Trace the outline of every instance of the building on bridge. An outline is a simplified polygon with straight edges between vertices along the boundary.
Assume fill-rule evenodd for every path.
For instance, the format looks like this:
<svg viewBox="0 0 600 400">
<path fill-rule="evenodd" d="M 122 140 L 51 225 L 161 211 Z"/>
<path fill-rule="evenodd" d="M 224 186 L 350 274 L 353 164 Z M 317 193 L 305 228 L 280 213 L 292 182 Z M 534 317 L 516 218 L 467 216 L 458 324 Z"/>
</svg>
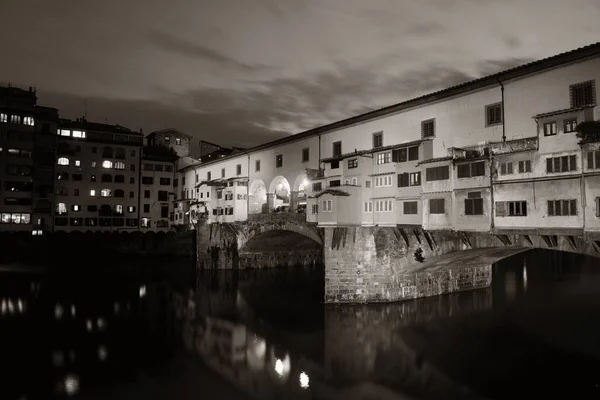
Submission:
<svg viewBox="0 0 600 400">
<path fill-rule="evenodd" d="M 600 77 L 600 44 L 594 44 L 354 117 L 264 144 L 218 160 L 190 165 L 180 171 L 186 182 L 184 190 L 192 198 L 205 201 L 211 223 L 244 219 L 244 212 L 238 213 L 217 202 L 212 191 L 206 190 L 213 182 L 248 182 L 236 188 L 234 210 L 243 209 L 236 196 L 247 194 L 246 215 L 306 209 L 306 220 L 322 226 L 387 226 L 421 227 L 427 230 L 456 230 L 490 232 L 530 232 L 541 229 L 572 234 L 600 230 L 598 203 L 599 192 L 600 145 L 593 142 L 582 143 L 575 135 L 575 127 L 581 122 L 600 119 L 595 83 Z"/>
</svg>

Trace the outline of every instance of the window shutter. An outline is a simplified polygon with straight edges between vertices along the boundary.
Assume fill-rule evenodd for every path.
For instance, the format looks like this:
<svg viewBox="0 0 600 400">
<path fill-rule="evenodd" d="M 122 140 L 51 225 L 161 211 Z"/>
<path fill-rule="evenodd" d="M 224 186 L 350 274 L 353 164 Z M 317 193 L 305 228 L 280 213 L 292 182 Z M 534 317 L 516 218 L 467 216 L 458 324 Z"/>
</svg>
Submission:
<svg viewBox="0 0 600 400">
<path fill-rule="evenodd" d="M 403 173 L 402 176 L 402 186 L 405 187 L 409 186 L 409 173 Z"/>
<path fill-rule="evenodd" d="M 474 203 L 474 214 L 477 215 L 483 215 L 483 199 L 479 198 L 477 199 L 472 200 Z"/>
<path fill-rule="evenodd" d="M 596 216 L 599 217 L 600 217 L 600 197 L 597 197 L 596 200 Z"/>
<path fill-rule="evenodd" d="M 554 201 L 550 200 L 548 200 L 547 203 L 548 210 L 548 214 L 549 216 L 553 216 L 555 215 L 554 208 Z"/>
<path fill-rule="evenodd" d="M 547 158 L 547 173 L 552 173 L 553 171 L 553 159 L 551 158 Z"/>
<path fill-rule="evenodd" d="M 502 217 L 506 216 L 506 203 L 504 202 L 496 202 L 495 204 L 496 212 L 496 216 L 498 217 Z"/>
<path fill-rule="evenodd" d="M 575 155 L 571 155 L 570 157 L 569 155 L 569 163 L 570 171 L 574 171 L 577 169 L 576 164 L 576 157 Z"/>
<path fill-rule="evenodd" d="M 597 169 L 600 168 L 600 151 L 596 151 L 594 152 L 595 156 L 595 166 L 591 168 L 593 168 Z"/>
<path fill-rule="evenodd" d="M 501 163 L 501 175 L 506 175 L 507 171 L 506 173 L 506 166 L 507 164 L 505 163 Z"/>
<path fill-rule="evenodd" d="M 530 160 L 526 160 L 525 163 L 525 168 L 526 166 L 525 170 L 527 170 L 524 172 L 531 172 L 531 162 Z"/>
<path fill-rule="evenodd" d="M 508 174 L 512 174 L 513 172 L 513 166 L 512 162 L 508 162 L 510 163 L 507 163 L 507 172 Z"/>
<path fill-rule="evenodd" d="M 464 201 L 465 211 L 465 215 L 473 215 L 472 208 L 471 206 L 473 201 L 472 199 L 465 199 Z"/>
<path fill-rule="evenodd" d="M 572 200 L 570 200 L 570 211 L 571 211 L 570 215 L 577 215 L 577 211 L 576 200 L 574 199 Z"/>
<path fill-rule="evenodd" d="M 397 150 L 393 150 L 392 153 L 392 162 L 398 162 L 399 160 L 399 151 Z"/>
</svg>

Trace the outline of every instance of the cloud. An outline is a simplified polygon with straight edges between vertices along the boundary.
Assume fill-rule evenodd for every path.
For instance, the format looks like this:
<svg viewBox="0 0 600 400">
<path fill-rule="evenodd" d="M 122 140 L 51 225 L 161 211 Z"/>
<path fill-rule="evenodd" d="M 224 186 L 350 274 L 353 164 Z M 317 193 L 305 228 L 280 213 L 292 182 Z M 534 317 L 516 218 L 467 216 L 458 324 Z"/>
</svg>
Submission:
<svg viewBox="0 0 600 400">
<path fill-rule="evenodd" d="M 201 59 L 219 65 L 220 67 L 247 70 L 256 70 L 267 69 L 262 65 L 252 65 L 238 61 L 219 52 L 205 46 L 183 40 L 162 32 L 152 31 L 148 36 L 151 43 L 159 48 L 172 53 L 183 55 L 188 57 Z"/>
<path fill-rule="evenodd" d="M 514 35 L 508 34 L 507 34 L 502 37 L 502 40 L 504 43 L 509 49 L 514 50 L 521 46 L 522 42 L 521 39 Z"/>
<path fill-rule="evenodd" d="M 476 67 L 480 76 L 485 76 L 490 75 L 506 70 L 517 67 L 522 65 L 527 64 L 536 60 L 535 58 L 526 58 L 511 58 L 500 60 L 485 60 L 477 63 Z"/>
</svg>

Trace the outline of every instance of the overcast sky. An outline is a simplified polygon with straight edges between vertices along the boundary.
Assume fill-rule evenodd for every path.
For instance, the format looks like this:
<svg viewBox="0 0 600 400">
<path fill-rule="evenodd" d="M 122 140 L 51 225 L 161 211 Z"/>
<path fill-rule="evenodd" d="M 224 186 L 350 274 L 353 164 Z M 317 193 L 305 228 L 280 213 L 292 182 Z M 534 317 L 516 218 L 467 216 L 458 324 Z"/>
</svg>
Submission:
<svg viewBox="0 0 600 400">
<path fill-rule="evenodd" d="M 200 138 L 226 145 L 251 146 L 377 108 L 534 60 L 600 41 L 600 0 L 168 0 L 0 0 L 0 81 L 37 86 L 40 104 L 59 108 L 62 118 L 82 117 L 86 98 L 89 119 L 149 131 L 171 127 Z"/>
</svg>

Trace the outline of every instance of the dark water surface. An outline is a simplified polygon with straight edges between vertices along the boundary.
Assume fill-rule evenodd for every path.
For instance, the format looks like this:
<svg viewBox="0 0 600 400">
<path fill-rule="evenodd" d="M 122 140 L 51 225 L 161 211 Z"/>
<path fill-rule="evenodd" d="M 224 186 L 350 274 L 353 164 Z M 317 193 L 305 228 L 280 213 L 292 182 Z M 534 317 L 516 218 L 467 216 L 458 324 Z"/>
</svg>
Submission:
<svg viewBox="0 0 600 400">
<path fill-rule="evenodd" d="M 134 273 L 37 273 L 3 272 L 0 281 L 0 399 L 43 399 L 67 397 L 98 399 L 184 399 L 213 398 L 306 399 L 479 398 L 498 399 L 527 397 L 546 398 L 600 398 L 600 260 L 564 253 L 535 250 L 505 260 L 493 266 L 493 285 L 487 289 L 394 304 L 323 306 L 324 282 L 322 268 L 225 271 L 204 271 L 174 284 L 162 274 L 133 267 Z M 167 269 L 188 271 L 188 265 L 170 265 Z"/>
</svg>

